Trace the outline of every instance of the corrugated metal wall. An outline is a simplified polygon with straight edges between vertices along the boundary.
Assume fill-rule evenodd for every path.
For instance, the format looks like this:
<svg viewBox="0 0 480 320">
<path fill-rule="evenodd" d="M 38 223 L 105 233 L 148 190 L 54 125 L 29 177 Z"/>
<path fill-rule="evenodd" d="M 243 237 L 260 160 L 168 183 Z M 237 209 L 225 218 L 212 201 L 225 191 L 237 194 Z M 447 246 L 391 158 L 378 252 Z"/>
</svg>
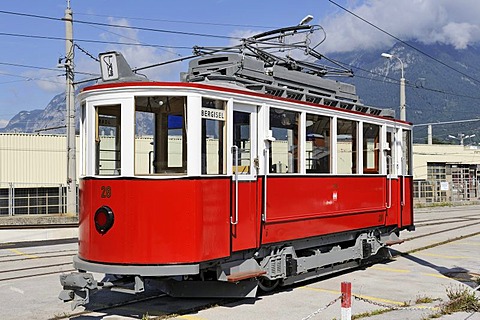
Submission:
<svg viewBox="0 0 480 320">
<path fill-rule="evenodd" d="M 16 183 L 20 182 L 34 185 L 65 184 L 66 180 L 66 136 L 58 135 L 9 134 L 0 134 L 0 185 L 11 182 Z M 77 136 L 77 162 L 78 160 L 78 144 L 79 140 Z"/>
</svg>

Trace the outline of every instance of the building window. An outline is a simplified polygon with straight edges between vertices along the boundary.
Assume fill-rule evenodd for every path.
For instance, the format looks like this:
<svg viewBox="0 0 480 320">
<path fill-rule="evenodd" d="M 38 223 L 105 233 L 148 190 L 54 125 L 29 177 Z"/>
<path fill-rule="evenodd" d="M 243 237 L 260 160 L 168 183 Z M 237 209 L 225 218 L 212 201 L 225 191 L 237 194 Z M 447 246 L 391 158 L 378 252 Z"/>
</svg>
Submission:
<svg viewBox="0 0 480 320">
<path fill-rule="evenodd" d="M 270 152 L 269 159 L 270 173 L 298 173 L 299 168 L 298 149 L 298 122 L 300 113 L 276 108 L 270 108 L 270 128 L 276 140 L 275 143 L 270 144 Z"/>
<path fill-rule="evenodd" d="M 305 152 L 306 162 L 306 173 L 330 173 L 331 136 L 330 129 L 331 118 L 325 116 L 310 114 L 306 114 L 306 132 L 305 136 L 306 140 L 306 148 Z"/>
<path fill-rule="evenodd" d="M 337 174 L 351 174 L 357 172 L 357 122 L 351 120 L 339 119 L 337 121 Z"/>
<path fill-rule="evenodd" d="M 202 174 L 226 174 L 226 165 L 225 130 L 225 122 L 226 118 L 225 105 L 226 105 L 225 101 L 202 98 L 202 104 L 201 115 L 202 119 L 201 160 Z"/>
<path fill-rule="evenodd" d="M 96 109 L 96 132 L 95 136 L 96 156 L 96 175 L 121 175 L 121 151 L 120 153 L 121 143 L 120 139 L 121 133 L 121 105 L 112 105 L 110 106 L 98 106 Z"/>
<path fill-rule="evenodd" d="M 379 137 L 380 127 L 377 125 L 367 123 L 363 123 L 363 172 L 369 174 L 379 174 Z"/>
<path fill-rule="evenodd" d="M 185 121 L 186 101 L 186 97 L 166 96 L 153 96 L 143 97 L 135 97 L 135 174 L 139 175 L 158 174 L 186 173 L 187 166 Z"/>
</svg>

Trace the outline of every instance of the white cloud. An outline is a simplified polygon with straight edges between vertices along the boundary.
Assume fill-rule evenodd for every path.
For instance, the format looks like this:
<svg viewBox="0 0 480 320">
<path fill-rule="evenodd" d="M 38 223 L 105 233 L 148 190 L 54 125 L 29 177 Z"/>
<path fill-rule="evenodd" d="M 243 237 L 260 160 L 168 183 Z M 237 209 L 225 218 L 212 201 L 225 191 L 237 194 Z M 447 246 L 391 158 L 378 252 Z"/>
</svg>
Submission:
<svg viewBox="0 0 480 320">
<path fill-rule="evenodd" d="M 65 75 L 64 77 L 65 70 L 59 69 L 58 71 L 50 70 L 38 70 L 28 71 L 22 74 L 22 76 L 27 77 L 29 81 L 33 81 L 41 90 L 48 92 L 57 93 L 60 91 L 65 90 Z"/>
<path fill-rule="evenodd" d="M 264 29 L 263 31 L 257 30 L 235 30 L 229 34 L 229 37 L 234 38 L 230 40 L 229 46 L 233 46 L 238 45 L 241 43 L 239 39 L 245 39 L 261 33 L 265 31 Z"/>
<path fill-rule="evenodd" d="M 118 51 L 122 53 L 132 68 L 143 67 L 175 59 L 179 57 L 177 53 L 173 49 L 148 46 L 144 46 L 139 39 L 138 30 L 130 29 L 126 28 L 122 29 L 111 27 L 108 32 L 104 32 L 99 36 L 105 40 L 114 42 L 133 43 L 138 43 L 138 45 L 131 45 L 113 44 L 106 47 L 105 51 Z M 179 73 L 184 69 L 180 63 L 175 63 L 144 70 L 140 72 L 152 80 L 175 81 L 179 81 Z M 124 19 L 117 19 L 109 18 L 109 23 L 117 25 L 130 26 L 128 20 Z"/>
<path fill-rule="evenodd" d="M 408 41 L 416 40 L 427 44 L 436 43 L 451 45 L 458 49 L 463 49 L 470 45 L 480 41 L 480 2 L 476 0 L 401 0 L 367 0 L 361 3 L 355 1 L 348 9 L 359 16 L 378 27 L 403 40 Z M 327 32 L 327 39 L 320 49 L 324 52 L 335 52 L 350 51 L 358 49 L 377 49 L 392 45 L 396 40 L 347 12 L 338 9 L 337 13 L 320 22 Z"/>
</svg>

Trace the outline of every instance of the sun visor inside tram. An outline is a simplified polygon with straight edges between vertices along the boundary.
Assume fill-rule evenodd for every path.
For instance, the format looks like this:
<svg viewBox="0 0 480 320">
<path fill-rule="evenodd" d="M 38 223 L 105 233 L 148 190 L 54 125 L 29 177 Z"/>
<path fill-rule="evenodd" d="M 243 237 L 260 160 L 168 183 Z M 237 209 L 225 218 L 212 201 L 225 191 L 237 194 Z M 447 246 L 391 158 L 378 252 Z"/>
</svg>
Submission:
<svg viewBox="0 0 480 320">
<path fill-rule="evenodd" d="M 102 82 L 129 82 L 146 81 L 150 80 L 145 76 L 134 73 L 132 69 L 122 54 L 118 52 L 113 51 L 99 54 L 99 61 L 101 69 Z"/>
</svg>

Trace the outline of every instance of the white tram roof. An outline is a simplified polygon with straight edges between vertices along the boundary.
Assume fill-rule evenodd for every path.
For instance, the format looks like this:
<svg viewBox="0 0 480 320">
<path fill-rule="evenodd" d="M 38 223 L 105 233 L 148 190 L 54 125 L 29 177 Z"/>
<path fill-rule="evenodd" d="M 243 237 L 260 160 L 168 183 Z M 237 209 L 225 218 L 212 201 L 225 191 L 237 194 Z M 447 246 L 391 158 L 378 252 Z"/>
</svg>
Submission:
<svg viewBox="0 0 480 320">
<path fill-rule="evenodd" d="M 81 97 L 108 91 L 128 89 L 144 93 L 149 90 L 206 91 L 248 97 L 255 99 L 261 99 L 263 103 L 273 100 L 317 107 L 342 113 L 359 114 L 396 122 L 409 123 L 394 118 L 395 112 L 390 109 L 383 109 L 366 106 L 360 102 L 353 85 L 290 69 L 280 65 L 266 66 L 264 62 L 248 56 L 232 53 L 203 56 L 190 61 L 188 72 L 181 74 L 182 82 L 158 82 L 139 77 L 134 74 L 121 54 L 116 52 L 105 53 L 117 57 L 120 66 L 117 77 L 113 80 L 105 80 L 98 84 L 86 87 L 82 90 Z"/>
<path fill-rule="evenodd" d="M 104 94 L 110 94 L 114 92 L 123 92 L 127 91 L 134 95 L 138 93 L 143 95 L 147 92 L 151 90 L 153 95 L 170 94 L 174 91 L 178 91 L 184 94 L 187 92 L 198 93 L 210 95 L 218 94 L 235 96 L 244 99 L 257 99 L 258 103 L 283 103 L 295 104 L 298 106 L 305 106 L 323 109 L 338 114 L 342 113 L 344 114 L 361 115 L 378 119 L 400 123 L 407 125 L 411 125 L 411 123 L 379 115 L 365 113 L 354 109 L 342 108 L 305 101 L 296 100 L 289 98 L 274 96 L 249 89 L 233 83 L 213 82 L 207 80 L 203 82 L 159 82 L 153 81 L 131 82 L 123 82 L 101 83 L 83 88 L 80 95 L 81 99 L 91 95 Z"/>
</svg>

